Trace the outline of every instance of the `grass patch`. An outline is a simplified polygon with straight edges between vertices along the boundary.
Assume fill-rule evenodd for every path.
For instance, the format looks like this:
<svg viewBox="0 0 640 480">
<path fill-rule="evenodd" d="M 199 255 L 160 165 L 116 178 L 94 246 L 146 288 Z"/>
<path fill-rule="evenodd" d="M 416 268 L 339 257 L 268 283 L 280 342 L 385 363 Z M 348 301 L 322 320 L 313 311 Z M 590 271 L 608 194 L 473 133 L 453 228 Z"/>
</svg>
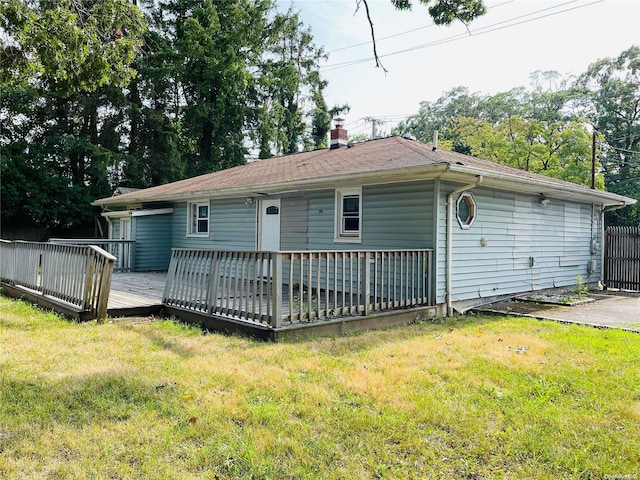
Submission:
<svg viewBox="0 0 640 480">
<path fill-rule="evenodd" d="M 207 333 L 169 321 L 137 325 L 123 320 L 110 323 L 71 323 L 20 302 L 0 297 L 0 478 L 150 478 L 177 479 L 200 478 L 307 478 L 311 479 L 408 478 L 603 478 L 608 475 L 638 475 L 640 460 L 640 392 L 639 383 L 640 336 L 631 333 L 520 319 L 478 316 L 313 341 L 273 344 Z"/>
</svg>

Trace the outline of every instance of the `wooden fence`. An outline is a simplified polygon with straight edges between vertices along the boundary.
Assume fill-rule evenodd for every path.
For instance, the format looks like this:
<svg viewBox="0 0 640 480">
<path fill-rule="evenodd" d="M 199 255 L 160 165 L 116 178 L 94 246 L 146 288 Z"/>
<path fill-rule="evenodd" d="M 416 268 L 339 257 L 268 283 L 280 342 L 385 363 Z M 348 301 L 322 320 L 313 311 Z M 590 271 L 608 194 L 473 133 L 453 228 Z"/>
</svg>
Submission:
<svg viewBox="0 0 640 480">
<path fill-rule="evenodd" d="M 98 247 L 89 245 L 68 245 L 20 241 L 12 242 L 0 240 L 0 280 L 7 289 L 25 296 L 30 300 L 49 305 L 58 305 L 64 313 L 75 312 L 80 318 L 104 318 L 107 313 L 107 305 L 115 257 Z"/>
<path fill-rule="evenodd" d="M 334 319 L 356 314 L 365 315 L 378 311 L 433 305 L 432 284 L 432 250 L 427 250 L 254 252 L 173 249 L 163 300 L 163 304 L 209 315 L 214 315 L 276 327 Z"/>
<path fill-rule="evenodd" d="M 605 240 L 605 250 L 604 283 L 607 288 L 636 291 L 640 291 L 640 227 L 610 227 L 606 229 Z"/>
</svg>

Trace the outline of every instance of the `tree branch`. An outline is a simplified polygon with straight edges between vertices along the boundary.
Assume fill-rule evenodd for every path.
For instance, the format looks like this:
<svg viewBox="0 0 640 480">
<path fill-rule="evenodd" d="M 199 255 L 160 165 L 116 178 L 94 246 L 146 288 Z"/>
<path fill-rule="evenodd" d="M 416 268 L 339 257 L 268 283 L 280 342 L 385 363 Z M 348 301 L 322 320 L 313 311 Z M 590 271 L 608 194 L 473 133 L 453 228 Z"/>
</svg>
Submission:
<svg viewBox="0 0 640 480">
<path fill-rule="evenodd" d="M 366 0 L 356 0 L 356 10 L 354 14 L 358 12 L 361 4 L 364 4 L 367 17 L 370 26 L 373 45 L 373 49 L 374 57 L 376 64 L 376 68 L 381 67 L 385 74 L 389 72 L 382 64 L 378 55 L 377 50 L 374 29 L 374 25 L 371 18 L 368 4 Z"/>
</svg>

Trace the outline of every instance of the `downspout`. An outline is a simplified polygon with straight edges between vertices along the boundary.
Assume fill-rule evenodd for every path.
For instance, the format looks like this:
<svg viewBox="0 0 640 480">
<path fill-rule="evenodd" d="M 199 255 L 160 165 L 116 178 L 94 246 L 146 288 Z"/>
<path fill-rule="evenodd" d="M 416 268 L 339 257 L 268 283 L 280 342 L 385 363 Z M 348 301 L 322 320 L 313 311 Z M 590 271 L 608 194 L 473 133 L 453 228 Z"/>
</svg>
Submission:
<svg viewBox="0 0 640 480">
<path fill-rule="evenodd" d="M 475 183 L 465 185 L 457 188 L 450 192 L 447 197 L 447 212 L 446 235 L 446 275 L 446 285 L 445 290 L 447 306 L 447 316 L 453 316 L 452 299 L 451 272 L 452 266 L 452 238 L 453 216 L 453 196 L 476 187 L 482 183 L 483 179 L 483 175 L 478 175 Z"/>
</svg>

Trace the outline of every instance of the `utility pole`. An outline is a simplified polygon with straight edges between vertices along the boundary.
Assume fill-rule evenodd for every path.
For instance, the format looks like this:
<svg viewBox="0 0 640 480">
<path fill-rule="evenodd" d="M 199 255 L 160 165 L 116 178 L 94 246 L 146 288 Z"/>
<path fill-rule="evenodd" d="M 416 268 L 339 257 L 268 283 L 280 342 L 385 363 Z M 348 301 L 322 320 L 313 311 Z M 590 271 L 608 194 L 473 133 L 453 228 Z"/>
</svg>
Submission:
<svg viewBox="0 0 640 480">
<path fill-rule="evenodd" d="M 365 117 L 362 119 L 366 122 L 370 122 L 372 126 L 371 139 L 375 139 L 378 138 L 377 126 L 382 124 L 383 122 L 381 119 L 373 117 Z"/>
<path fill-rule="evenodd" d="M 596 134 L 595 129 L 592 133 L 592 147 L 591 170 L 591 189 L 595 189 L 595 180 L 596 158 Z"/>
</svg>

